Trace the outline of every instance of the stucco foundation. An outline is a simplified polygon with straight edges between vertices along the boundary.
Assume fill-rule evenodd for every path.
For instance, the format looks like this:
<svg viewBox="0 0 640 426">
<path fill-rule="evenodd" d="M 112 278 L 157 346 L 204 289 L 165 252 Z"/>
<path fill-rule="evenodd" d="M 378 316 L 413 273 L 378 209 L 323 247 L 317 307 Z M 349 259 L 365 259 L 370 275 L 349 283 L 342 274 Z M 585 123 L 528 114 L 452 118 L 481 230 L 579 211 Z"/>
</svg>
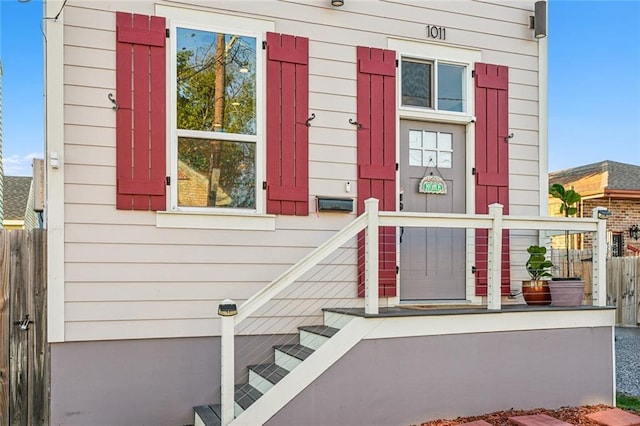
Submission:
<svg viewBox="0 0 640 426">
<path fill-rule="evenodd" d="M 361 342 L 268 421 L 267 425 L 343 425 L 404 425 L 417 424 L 431 419 L 473 415 L 510 408 L 527 409 L 539 407 L 556 408 L 561 406 L 602 403 L 613 404 L 614 391 L 612 327 L 585 328 L 486 333 L 366 340 Z"/>
<path fill-rule="evenodd" d="M 184 338 L 64 343 L 51 345 L 51 425 L 123 425 L 136 425 L 173 426 L 193 423 L 193 406 L 211 403 L 220 399 L 220 338 Z M 279 342 L 279 336 L 259 337 L 237 336 L 236 341 L 237 377 L 241 378 L 246 372 L 246 365 L 263 361 L 265 355 L 273 355 L 272 345 Z"/>
</svg>

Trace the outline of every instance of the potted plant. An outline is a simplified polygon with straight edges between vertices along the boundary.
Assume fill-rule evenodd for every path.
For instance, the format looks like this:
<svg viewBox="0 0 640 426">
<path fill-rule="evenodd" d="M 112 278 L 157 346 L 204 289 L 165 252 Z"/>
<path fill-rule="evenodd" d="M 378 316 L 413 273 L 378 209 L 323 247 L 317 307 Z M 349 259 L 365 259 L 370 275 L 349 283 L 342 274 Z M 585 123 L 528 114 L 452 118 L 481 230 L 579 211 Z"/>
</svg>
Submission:
<svg viewBox="0 0 640 426">
<path fill-rule="evenodd" d="M 552 262 L 546 259 L 547 248 L 539 246 L 530 245 L 527 250 L 529 257 L 525 265 L 527 271 L 532 280 L 522 280 L 522 292 L 525 302 L 529 305 L 549 305 L 551 302 L 551 296 L 548 284 L 548 280 L 541 279 L 551 277 L 550 269 L 554 266 Z"/>
<path fill-rule="evenodd" d="M 553 306 L 577 306 L 581 305 L 585 282 L 581 278 L 573 275 L 572 267 L 570 259 L 571 240 L 569 236 L 568 229 L 565 233 L 565 265 L 566 277 L 553 277 L 552 281 L 549 285 Z M 572 188 L 567 190 L 562 184 L 553 184 L 549 189 L 550 195 L 560 201 L 559 212 L 565 217 L 570 217 L 575 215 L 578 210 L 577 205 L 581 200 L 581 195 Z"/>
</svg>

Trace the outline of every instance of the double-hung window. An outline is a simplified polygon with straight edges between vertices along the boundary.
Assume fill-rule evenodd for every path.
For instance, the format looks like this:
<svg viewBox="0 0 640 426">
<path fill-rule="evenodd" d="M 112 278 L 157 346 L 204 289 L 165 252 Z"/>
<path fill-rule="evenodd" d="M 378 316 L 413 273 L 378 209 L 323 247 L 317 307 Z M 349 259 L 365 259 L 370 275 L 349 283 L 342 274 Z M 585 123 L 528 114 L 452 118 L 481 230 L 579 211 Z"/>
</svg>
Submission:
<svg viewBox="0 0 640 426">
<path fill-rule="evenodd" d="M 235 209 L 256 209 L 257 149 L 260 134 L 258 112 L 261 96 L 257 86 L 261 77 L 261 69 L 258 65 L 257 52 L 261 42 L 258 35 L 213 28 L 209 29 L 177 26 L 175 30 L 175 47 L 173 61 L 175 81 L 174 123 L 176 140 L 172 154 L 177 189 L 172 200 L 173 209 L 201 207 Z"/>
</svg>

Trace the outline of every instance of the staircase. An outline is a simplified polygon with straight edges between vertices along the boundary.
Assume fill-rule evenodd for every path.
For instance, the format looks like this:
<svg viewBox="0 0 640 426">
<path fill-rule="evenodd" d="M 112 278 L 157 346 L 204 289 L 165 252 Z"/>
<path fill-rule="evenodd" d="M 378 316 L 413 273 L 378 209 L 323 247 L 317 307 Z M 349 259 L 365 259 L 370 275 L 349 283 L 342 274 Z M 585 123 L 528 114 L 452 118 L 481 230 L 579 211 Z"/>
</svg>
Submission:
<svg viewBox="0 0 640 426">
<path fill-rule="evenodd" d="M 325 310 L 323 314 L 325 325 L 299 326 L 298 343 L 274 346 L 274 362 L 265 364 L 253 365 L 248 366 L 249 372 L 248 382 L 243 384 L 237 384 L 235 391 L 235 403 L 234 412 L 236 417 L 246 410 L 257 400 L 281 381 L 285 376 L 309 357 L 312 353 L 323 345 L 351 320 L 350 316 Z M 221 404 L 194 406 L 195 417 L 194 426 L 221 426 Z"/>
</svg>

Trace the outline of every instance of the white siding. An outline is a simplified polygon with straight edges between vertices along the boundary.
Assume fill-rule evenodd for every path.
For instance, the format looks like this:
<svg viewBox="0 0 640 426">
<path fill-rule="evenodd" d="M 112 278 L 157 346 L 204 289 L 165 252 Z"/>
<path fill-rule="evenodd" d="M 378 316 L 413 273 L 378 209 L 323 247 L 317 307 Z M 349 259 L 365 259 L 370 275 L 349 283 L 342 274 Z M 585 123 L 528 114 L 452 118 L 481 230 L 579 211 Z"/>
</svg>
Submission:
<svg viewBox="0 0 640 426">
<path fill-rule="evenodd" d="M 516 135 L 510 142 L 511 213 L 535 215 L 538 211 L 538 46 L 528 25 L 534 1 L 504 3 L 479 1 L 419 2 L 397 0 L 347 1 L 343 8 L 331 8 L 328 0 L 198 1 L 139 1 L 133 2 L 69 1 L 65 7 L 64 32 L 65 233 L 64 306 L 66 340 L 120 339 L 214 335 L 220 333 L 215 313 L 219 302 L 227 297 L 242 302 L 354 218 L 354 214 L 312 213 L 307 217 L 277 217 L 275 231 L 198 230 L 157 228 L 155 213 L 117 211 L 115 205 L 115 115 L 107 95 L 115 92 L 115 10 L 153 15 L 156 3 L 202 9 L 274 22 L 276 32 L 309 37 L 309 110 L 317 115 L 310 128 L 310 196 L 356 196 L 356 129 L 347 121 L 356 117 L 356 45 L 386 48 L 389 37 L 425 42 L 425 24 L 447 27 L 445 45 L 480 50 L 482 61 L 510 67 L 510 130 Z M 283 316 L 289 328 L 295 324 L 289 316 L 313 315 L 327 297 L 336 305 L 359 305 L 363 302 L 355 297 L 355 259 L 346 259 L 344 282 L 326 284 L 303 305 L 289 307 L 286 314 L 274 314 L 274 325 Z M 256 333 L 264 331 L 264 324 L 257 328 L 247 325 L 243 332 Z M 345 193 L 345 182 L 351 182 L 351 193 Z"/>
</svg>

